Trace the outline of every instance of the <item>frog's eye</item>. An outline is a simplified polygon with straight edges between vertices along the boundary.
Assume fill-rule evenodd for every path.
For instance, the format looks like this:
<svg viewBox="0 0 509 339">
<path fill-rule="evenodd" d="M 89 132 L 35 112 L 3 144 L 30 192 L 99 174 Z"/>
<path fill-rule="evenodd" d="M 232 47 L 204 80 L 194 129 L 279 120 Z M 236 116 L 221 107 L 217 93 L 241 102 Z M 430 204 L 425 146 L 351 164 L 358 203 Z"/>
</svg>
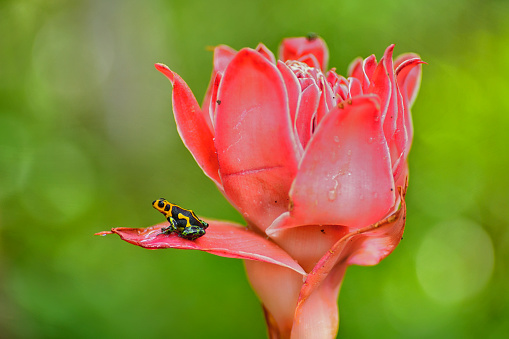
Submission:
<svg viewBox="0 0 509 339">
<path fill-rule="evenodd" d="M 158 206 L 158 207 L 163 208 L 165 207 L 165 205 L 164 201 L 160 200 L 159 199 Z"/>
</svg>

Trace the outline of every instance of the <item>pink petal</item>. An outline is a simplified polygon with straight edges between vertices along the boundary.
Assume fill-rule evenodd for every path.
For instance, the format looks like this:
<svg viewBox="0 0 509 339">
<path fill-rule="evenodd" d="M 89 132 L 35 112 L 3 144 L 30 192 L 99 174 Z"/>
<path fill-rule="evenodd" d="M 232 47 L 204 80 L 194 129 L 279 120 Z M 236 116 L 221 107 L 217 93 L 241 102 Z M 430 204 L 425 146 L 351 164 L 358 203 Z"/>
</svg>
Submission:
<svg viewBox="0 0 509 339">
<path fill-rule="evenodd" d="M 377 63 L 375 55 L 371 55 L 363 61 L 363 71 L 364 75 L 363 80 L 363 89 L 364 93 L 367 93 L 370 85 L 370 83 L 376 68 L 377 68 Z"/>
<path fill-rule="evenodd" d="M 352 61 L 348 67 L 347 74 L 348 77 L 353 77 L 357 79 L 362 82 L 364 78 L 363 65 L 363 59 L 359 57 Z"/>
<path fill-rule="evenodd" d="M 217 108 L 216 125 L 216 138 L 215 143 L 218 153 L 221 177 L 227 197 L 241 212 L 245 218 L 258 227 L 264 230 L 279 215 L 287 210 L 289 188 L 297 170 L 298 141 L 293 132 L 293 125 L 290 118 L 287 94 L 282 76 L 275 66 L 254 50 L 244 48 L 236 56 L 225 71 L 218 93 L 218 99 L 222 102 Z"/>
<path fill-rule="evenodd" d="M 409 152 L 413 136 L 412 118 L 410 113 L 410 109 L 417 95 L 419 89 L 422 71 L 422 67 L 421 64 L 425 64 L 416 53 L 407 53 L 397 57 L 394 64 L 395 72 L 400 93 L 400 103 L 399 105 L 403 107 L 403 124 L 405 128 L 405 149 L 401 157 L 401 161 L 397 165 L 395 172 L 395 178 L 397 178 L 401 167 L 401 163 L 406 163 L 406 158 Z M 397 129 L 401 129 L 401 127 L 397 127 Z"/>
<path fill-rule="evenodd" d="M 346 268 L 345 264 L 334 268 L 320 285 L 315 288 L 312 293 L 305 300 L 301 300 L 296 311 L 292 331 L 292 339 L 303 338 L 301 339 L 312 338 L 327 338 L 332 339 L 336 338 L 339 324 L 339 315 L 337 301 L 340 287 Z"/>
<path fill-rule="evenodd" d="M 233 223 L 227 222 L 203 219 L 209 223 L 205 235 L 195 240 L 188 240 L 181 238 L 174 234 L 167 235 L 161 233 L 161 228 L 168 226 L 168 223 L 163 223 L 146 228 L 123 228 L 125 227 L 114 228 L 108 232 L 101 232 L 96 235 L 102 235 L 114 233 L 118 234 L 122 240 L 141 247 L 149 249 L 160 249 L 171 248 L 203 251 L 223 257 L 253 260 L 278 265 L 292 270 L 296 272 L 300 275 L 306 275 L 305 271 L 283 250 L 271 241 L 242 226 Z"/>
<path fill-rule="evenodd" d="M 411 53 L 411 56 L 416 56 L 415 58 L 409 59 L 402 61 L 400 56 L 396 62 L 400 62 L 394 66 L 396 66 L 396 70 L 395 70 L 400 87 L 405 98 L 407 98 L 409 107 L 411 107 L 416 97 L 419 90 L 421 79 L 422 73 L 422 69 L 421 64 L 427 64 L 423 61 L 416 55 Z"/>
<path fill-rule="evenodd" d="M 156 63 L 155 67 L 162 73 L 167 76 L 172 83 L 173 87 L 172 99 L 174 115 L 178 131 L 184 143 L 206 175 L 212 179 L 221 188 L 221 183 L 218 172 L 219 166 L 212 133 L 193 94 L 187 85 L 179 75 L 169 69 L 166 65 Z"/>
<path fill-rule="evenodd" d="M 291 329 L 293 339 L 297 333 L 305 333 L 309 334 L 312 329 L 318 334 L 327 333 L 323 332 L 327 327 L 332 330 L 337 329 L 337 306 L 336 301 L 339 284 L 334 285 L 336 293 L 330 293 L 324 289 L 316 293 L 317 298 L 311 297 L 306 304 L 305 316 L 295 321 L 295 309 L 303 281 L 302 277 L 293 272 L 280 267 L 259 262 L 246 262 L 246 268 L 251 284 L 265 307 L 265 313 L 269 315 L 269 325 L 271 330 L 279 333 L 279 338 L 288 337 Z M 349 233 L 347 227 L 329 226 L 311 226 L 288 229 L 281 232 L 282 236 L 277 239 L 278 245 L 298 261 L 302 268 L 312 271 L 317 261 L 341 238 Z M 306 336 L 306 338 L 313 337 L 321 338 L 324 336 Z M 324 318 L 319 319 L 318 315 Z"/>
<path fill-rule="evenodd" d="M 255 50 L 262 55 L 273 64 L 276 64 L 276 60 L 273 53 L 262 43 L 259 43 Z"/>
<path fill-rule="evenodd" d="M 261 299 L 271 338 L 290 338 L 294 339 L 319 338 L 335 338 L 338 326 L 338 315 L 337 298 L 340 280 L 337 276 L 320 285 L 312 295 L 306 300 L 297 317 L 295 313 L 299 292 L 302 286 L 302 277 L 294 272 L 274 265 L 269 265 L 263 262 L 245 261 L 246 270 L 251 284 L 257 295 Z"/>
<path fill-rule="evenodd" d="M 319 82 L 319 86 L 321 91 L 321 95 L 318 110 L 317 108 L 316 122 L 317 126 L 321 122 L 325 115 L 336 105 L 336 101 L 334 98 L 334 94 L 328 81 L 322 76 L 318 77 Z"/>
<path fill-rule="evenodd" d="M 391 95 L 392 93 L 392 88 L 388 72 L 385 66 L 384 58 L 382 58 L 374 70 L 373 74 L 370 78 L 370 86 L 365 93 L 371 93 L 377 95 L 380 100 L 381 106 L 381 115 L 382 123 L 385 119 L 385 117 L 389 108 Z"/>
<path fill-rule="evenodd" d="M 279 335 L 272 338 L 290 338 L 298 297 L 303 283 L 303 276 L 291 270 L 278 266 L 256 261 L 245 261 L 246 272 L 250 283 L 256 294 L 263 304 L 267 318 L 272 319 L 271 323 L 268 323 L 270 331 Z"/>
<path fill-rule="evenodd" d="M 338 82 L 339 84 L 341 76 L 336 73 L 336 68 L 331 68 L 326 74 L 326 78 L 329 83 L 330 84 L 332 89 L 335 90 L 336 87 L 335 87 Z"/>
<path fill-rule="evenodd" d="M 271 235 L 279 229 L 304 225 L 341 225 L 358 228 L 371 224 L 384 217 L 395 202 L 394 182 L 388 149 L 382 129 L 378 102 L 374 96 L 362 96 L 351 99 L 351 104 L 332 110 L 324 119 L 308 144 L 290 193 L 293 205 L 290 213 L 279 217 L 265 233 Z"/>
<path fill-rule="evenodd" d="M 420 61 L 420 57 L 418 54 L 414 53 L 404 53 L 399 55 L 395 58 L 394 65 L 394 69 L 397 70 L 398 68 L 402 63 L 412 59 L 419 59 Z"/>
<path fill-rule="evenodd" d="M 319 63 L 322 70 L 326 70 L 329 56 L 328 49 L 324 40 L 319 37 L 299 37 L 295 38 L 288 38 L 283 40 L 280 46 L 279 52 L 279 56 L 283 61 L 290 60 L 297 60 L 307 54 L 312 54 Z"/>
<path fill-rule="evenodd" d="M 391 157 L 393 170 L 393 174 L 395 182 L 397 181 L 402 172 L 404 164 L 406 160 L 411 144 L 411 140 L 408 139 L 408 135 L 406 125 L 406 117 L 410 115 L 405 113 L 409 109 L 405 107 L 402 96 L 396 83 L 396 92 L 398 95 L 398 117 L 396 123 L 396 129 L 392 139 L 389 143 L 391 151 Z"/>
<path fill-rule="evenodd" d="M 403 162 L 402 160 L 402 165 L 398 175 L 394 175 L 395 181 L 395 186 L 398 187 L 404 187 L 408 186 L 408 164 L 405 158 Z"/>
<path fill-rule="evenodd" d="M 398 118 L 398 98 L 397 85 L 393 69 L 393 62 L 392 57 L 394 45 L 390 45 L 386 50 L 384 54 L 383 60 L 381 60 L 380 64 L 384 63 L 383 64 L 386 76 L 388 77 L 390 85 L 390 97 L 388 101 L 387 108 L 387 112 L 383 118 L 383 124 L 384 132 L 387 142 L 390 142 L 394 134 L 396 127 L 396 122 Z M 384 103 L 382 101 L 382 107 L 384 107 Z M 391 145 L 389 143 L 389 148 Z M 375 86 L 377 85 L 375 82 Z"/>
<path fill-rule="evenodd" d="M 236 55 L 237 51 L 226 45 L 220 45 L 214 48 L 213 66 L 214 64 L 214 72 L 224 72 L 226 68 L 231 61 L 234 57 Z"/>
<path fill-rule="evenodd" d="M 413 128 L 410 110 L 416 98 L 420 85 L 422 72 L 422 68 L 421 64 L 426 64 L 414 54 L 406 54 L 408 55 L 400 56 L 396 61 L 396 70 L 395 70 L 399 87 L 401 92 L 406 110 L 405 111 L 405 124 L 408 135 L 408 140 L 411 141 L 413 137 Z M 415 58 L 409 58 L 415 56 Z"/>
<path fill-rule="evenodd" d="M 332 98 L 334 99 L 336 103 L 348 99 L 348 81 L 342 76 L 338 75 L 335 71 L 335 69 L 332 69 L 328 72 L 326 77 L 331 89 L 334 94 Z M 329 107 L 332 109 L 332 106 Z"/>
<path fill-rule="evenodd" d="M 217 73 L 223 73 L 229 63 L 233 58 L 237 52 L 229 46 L 223 45 L 219 45 L 214 48 L 213 65 L 213 69 L 212 73 L 211 80 L 208 87 L 202 104 L 202 109 L 208 123 L 213 130 L 212 123 L 213 112 L 209 112 L 209 110 L 214 103 L 211 97 L 213 93 L 213 88 Z"/>
<path fill-rule="evenodd" d="M 221 72 L 217 72 L 214 80 L 213 81 L 211 88 L 210 102 L 209 109 L 210 119 L 212 123 L 213 129 L 215 125 L 216 111 L 217 106 L 222 102 L 217 100 L 217 95 L 219 86 L 222 79 L 222 74 Z"/>
<path fill-rule="evenodd" d="M 294 73 L 286 64 L 281 61 L 277 61 L 277 67 L 281 74 L 287 90 L 289 107 L 290 115 L 291 122 L 295 121 L 295 117 L 297 112 L 297 106 L 298 108 L 301 93 L 301 89 L 300 84 L 297 78 Z"/>
<path fill-rule="evenodd" d="M 375 265 L 392 252 L 400 241 L 404 228 L 406 216 L 406 207 L 404 197 L 406 188 L 400 188 L 401 202 L 400 208 L 394 213 L 388 217 L 376 223 L 348 234 L 336 242 L 332 247 L 317 263 L 313 269 L 309 274 L 300 292 L 296 315 L 297 319 L 304 308 L 308 298 L 312 296 L 318 287 L 323 283 L 330 283 L 332 279 L 336 283 L 341 281 L 343 273 L 347 266 L 352 264 L 363 265 Z"/>
<path fill-rule="evenodd" d="M 399 171 L 401 168 L 401 159 L 406 157 L 407 152 L 405 154 L 408 139 L 404 121 L 405 119 L 405 109 L 402 98 L 399 91 L 398 84 L 395 77 L 394 68 L 392 60 L 393 44 L 387 48 L 383 57 L 379 65 L 383 63 L 384 70 L 390 83 L 390 97 L 387 103 L 387 112 L 381 116 L 383 116 L 383 123 L 384 133 L 389 146 L 391 157 L 391 161 L 394 171 Z M 381 86 L 385 86 L 386 81 L 381 81 Z M 377 86 L 377 82 L 375 80 L 372 85 Z"/>
<path fill-rule="evenodd" d="M 349 88 L 348 92 L 349 94 L 348 98 L 351 98 L 363 94 L 362 85 L 361 81 L 354 77 L 350 77 L 349 80 Z"/>
<path fill-rule="evenodd" d="M 316 57 L 312 54 L 306 54 L 298 59 L 298 61 L 299 61 L 306 64 L 310 67 L 316 68 L 317 69 L 321 69 L 321 67 L 320 63 Z"/>
<path fill-rule="evenodd" d="M 309 86 L 302 92 L 299 106 L 298 111 L 295 122 L 295 126 L 301 144 L 303 148 L 305 148 L 310 138 L 312 133 L 313 123 L 313 119 L 316 115 L 320 100 L 320 91 L 317 85 L 313 83 Z"/>
</svg>

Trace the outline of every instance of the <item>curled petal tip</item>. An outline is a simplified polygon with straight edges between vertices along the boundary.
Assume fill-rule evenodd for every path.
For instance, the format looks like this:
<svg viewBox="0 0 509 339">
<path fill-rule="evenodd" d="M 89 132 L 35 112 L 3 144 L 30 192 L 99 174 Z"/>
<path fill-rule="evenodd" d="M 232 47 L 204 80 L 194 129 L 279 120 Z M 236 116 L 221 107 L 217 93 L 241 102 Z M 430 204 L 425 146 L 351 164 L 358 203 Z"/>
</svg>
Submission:
<svg viewBox="0 0 509 339">
<path fill-rule="evenodd" d="M 414 58 L 406 60 L 397 66 L 395 70 L 395 74 L 398 76 L 403 69 L 406 69 L 406 73 L 414 67 L 420 64 L 425 64 L 427 65 L 428 63 L 422 60 L 418 57 Z"/>
<path fill-rule="evenodd" d="M 156 69 L 162 73 L 173 83 L 174 79 L 174 74 L 169 68 L 169 67 L 164 64 L 160 63 L 156 63 L 155 66 Z"/>
<path fill-rule="evenodd" d="M 110 234 L 111 234 L 115 233 L 111 231 L 104 231 L 96 233 L 93 235 L 104 236 Z"/>
</svg>

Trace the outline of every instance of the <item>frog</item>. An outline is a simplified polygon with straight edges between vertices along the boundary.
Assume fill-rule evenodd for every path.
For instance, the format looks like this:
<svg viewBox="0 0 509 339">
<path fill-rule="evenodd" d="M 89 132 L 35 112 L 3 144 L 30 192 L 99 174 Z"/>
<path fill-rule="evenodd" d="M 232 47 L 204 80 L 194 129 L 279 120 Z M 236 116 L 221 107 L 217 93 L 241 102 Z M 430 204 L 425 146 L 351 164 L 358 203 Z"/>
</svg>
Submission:
<svg viewBox="0 0 509 339">
<path fill-rule="evenodd" d="M 161 229 L 161 234 L 168 234 L 175 233 L 180 237 L 189 240 L 195 240 L 204 235 L 205 235 L 205 230 L 209 225 L 208 223 L 199 219 L 193 211 L 181 207 L 175 204 L 170 203 L 165 198 L 161 198 L 152 202 L 153 207 L 164 215 L 170 224 L 170 225 Z"/>
</svg>

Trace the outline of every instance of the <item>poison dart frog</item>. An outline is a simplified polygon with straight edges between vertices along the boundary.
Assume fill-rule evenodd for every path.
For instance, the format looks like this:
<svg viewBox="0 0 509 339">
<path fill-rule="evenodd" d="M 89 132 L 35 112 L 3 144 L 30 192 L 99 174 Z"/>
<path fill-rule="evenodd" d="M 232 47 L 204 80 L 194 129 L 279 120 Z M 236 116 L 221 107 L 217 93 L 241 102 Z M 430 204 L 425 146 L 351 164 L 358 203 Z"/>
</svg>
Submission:
<svg viewBox="0 0 509 339">
<path fill-rule="evenodd" d="M 162 198 L 161 198 L 152 202 L 153 207 L 162 213 L 166 218 L 170 224 L 170 225 L 161 229 L 163 234 L 169 234 L 176 232 L 179 237 L 190 240 L 194 240 L 204 235 L 205 234 L 205 230 L 209 225 L 205 222 L 199 219 L 192 210 L 185 209 L 177 205 L 173 204 Z"/>
</svg>

